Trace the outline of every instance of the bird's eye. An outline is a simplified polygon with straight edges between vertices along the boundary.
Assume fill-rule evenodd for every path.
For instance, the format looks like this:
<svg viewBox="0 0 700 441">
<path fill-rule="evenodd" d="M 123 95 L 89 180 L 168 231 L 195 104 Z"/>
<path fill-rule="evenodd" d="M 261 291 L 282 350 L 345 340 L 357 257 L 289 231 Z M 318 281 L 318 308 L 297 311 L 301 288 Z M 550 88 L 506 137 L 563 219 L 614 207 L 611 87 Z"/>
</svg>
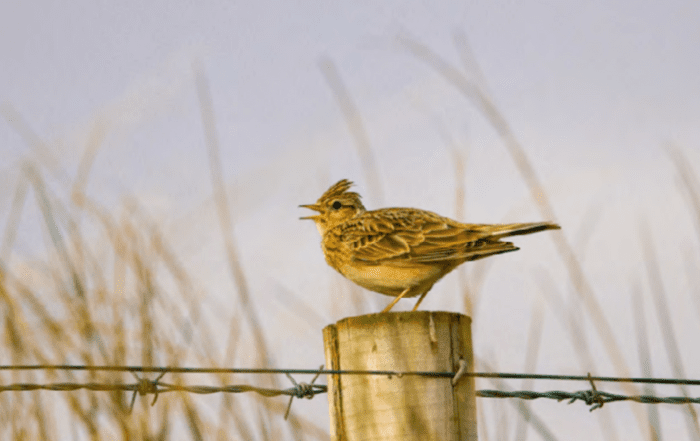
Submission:
<svg viewBox="0 0 700 441">
<path fill-rule="evenodd" d="M 340 209 L 342 206 L 341 202 L 337 201 L 334 201 L 332 205 L 332 208 L 336 210 Z"/>
</svg>

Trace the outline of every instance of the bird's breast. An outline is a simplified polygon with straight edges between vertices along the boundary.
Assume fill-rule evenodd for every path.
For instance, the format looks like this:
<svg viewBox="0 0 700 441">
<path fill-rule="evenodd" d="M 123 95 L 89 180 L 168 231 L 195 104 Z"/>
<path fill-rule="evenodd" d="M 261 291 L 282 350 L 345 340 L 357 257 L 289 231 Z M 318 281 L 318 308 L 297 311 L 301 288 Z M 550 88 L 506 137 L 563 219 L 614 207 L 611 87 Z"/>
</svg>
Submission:
<svg viewBox="0 0 700 441">
<path fill-rule="evenodd" d="M 346 262 L 337 267 L 338 271 L 350 280 L 367 289 L 387 295 L 396 296 L 400 294 L 408 287 L 418 288 L 422 286 L 429 287 L 439 279 L 445 272 L 445 268 L 435 265 L 424 265 L 398 266 L 383 264 L 373 265 L 355 261 L 353 262 Z M 407 298 L 420 294 L 421 290 L 417 289 L 415 294 L 408 293 Z"/>
</svg>

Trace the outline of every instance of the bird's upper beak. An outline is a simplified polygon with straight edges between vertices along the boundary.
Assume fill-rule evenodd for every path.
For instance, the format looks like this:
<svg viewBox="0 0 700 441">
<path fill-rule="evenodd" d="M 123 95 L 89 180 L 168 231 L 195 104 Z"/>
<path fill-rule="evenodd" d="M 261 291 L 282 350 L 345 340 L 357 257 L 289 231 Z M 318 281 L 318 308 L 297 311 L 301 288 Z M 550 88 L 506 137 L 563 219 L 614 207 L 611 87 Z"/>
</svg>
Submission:
<svg viewBox="0 0 700 441">
<path fill-rule="evenodd" d="M 306 208 L 319 212 L 319 213 L 323 211 L 321 207 L 320 207 L 316 204 L 309 204 L 307 205 L 301 205 L 298 207 L 305 208 Z M 319 215 L 316 215 L 312 216 L 300 217 L 300 219 L 308 219 L 315 220 L 321 216 Z"/>
</svg>

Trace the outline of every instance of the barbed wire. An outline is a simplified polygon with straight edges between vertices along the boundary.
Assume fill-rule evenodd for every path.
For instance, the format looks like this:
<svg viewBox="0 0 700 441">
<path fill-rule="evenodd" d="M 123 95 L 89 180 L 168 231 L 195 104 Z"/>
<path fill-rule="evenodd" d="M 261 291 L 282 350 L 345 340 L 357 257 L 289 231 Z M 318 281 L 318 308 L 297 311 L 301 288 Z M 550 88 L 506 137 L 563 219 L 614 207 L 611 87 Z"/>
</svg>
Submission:
<svg viewBox="0 0 700 441">
<path fill-rule="evenodd" d="M 376 375 L 393 377 L 416 376 L 451 378 L 456 376 L 456 372 L 442 371 L 407 371 L 385 370 L 354 370 L 310 369 L 252 368 L 208 368 L 164 366 L 145 366 L 71 365 L 0 365 L 0 371 L 19 370 L 48 370 L 85 371 L 104 371 L 170 373 L 203 374 L 258 374 L 325 375 Z M 573 381 L 619 382 L 657 384 L 696 385 L 700 386 L 700 379 L 651 378 L 647 377 L 622 377 L 578 375 L 533 374 L 509 373 L 465 372 L 459 374 L 466 377 L 489 378 L 516 379 L 558 380 Z"/>
<path fill-rule="evenodd" d="M 680 397 L 659 397 L 647 395 L 629 396 L 621 395 L 600 391 L 595 392 L 591 390 L 580 391 L 576 392 L 551 391 L 547 392 L 518 391 L 478 390 L 475 395 L 485 398 L 517 398 L 527 400 L 531 400 L 541 398 L 553 399 L 558 401 L 569 400 L 569 404 L 579 400 L 590 406 L 590 411 L 596 410 L 607 403 L 621 401 L 632 401 L 645 404 L 658 404 L 662 403 L 671 404 L 700 404 L 700 398 Z"/>
<path fill-rule="evenodd" d="M 513 398 L 531 400 L 543 398 L 570 402 L 583 401 L 593 411 L 610 402 L 630 401 L 647 404 L 700 404 L 700 398 L 680 397 L 660 397 L 648 395 L 620 395 L 597 390 L 595 382 L 626 382 L 654 384 L 700 385 L 700 380 L 685 379 L 620 377 L 605 377 L 562 375 L 470 372 L 464 372 L 465 361 L 461 361 L 459 372 L 404 371 L 382 370 L 349 370 L 317 369 L 214 368 L 125 366 L 51 365 L 0 365 L 0 371 L 54 370 L 77 371 L 110 371 L 131 372 L 137 381 L 133 383 L 122 383 L 118 382 L 102 383 L 93 382 L 81 383 L 67 382 L 40 384 L 30 383 L 16 383 L 0 386 L 0 392 L 45 390 L 52 391 L 74 391 L 78 390 L 132 392 L 130 409 L 134 406 L 136 396 L 155 395 L 150 405 L 154 405 L 159 395 L 168 392 L 183 392 L 200 394 L 253 392 L 265 397 L 290 396 L 285 416 L 287 420 L 294 397 L 312 399 L 316 394 L 327 393 L 327 385 L 315 384 L 316 379 L 322 374 L 337 375 L 380 375 L 390 377 L 417 376 L 443 378 L 451 378 L 454 385 L 461 377 L 579 381 L 588 381 L 591 389 L 573 392 L 553 391 L 548 392 L 483 390 L 476 391 L 476 396 L 484 398 Z M 185 385 L 162 382 L 162 378 L 168 373 L 207 374 L 285 374 L 294 386 L 283 390 L 242 384 L 217 386 L 201 385 Z M 297 382 L 290 374 L 309 374 L 314 376 L 310 383 Z M 136 373 L 160 373 L 156 379 L 141 378 Z"/>
</svg>

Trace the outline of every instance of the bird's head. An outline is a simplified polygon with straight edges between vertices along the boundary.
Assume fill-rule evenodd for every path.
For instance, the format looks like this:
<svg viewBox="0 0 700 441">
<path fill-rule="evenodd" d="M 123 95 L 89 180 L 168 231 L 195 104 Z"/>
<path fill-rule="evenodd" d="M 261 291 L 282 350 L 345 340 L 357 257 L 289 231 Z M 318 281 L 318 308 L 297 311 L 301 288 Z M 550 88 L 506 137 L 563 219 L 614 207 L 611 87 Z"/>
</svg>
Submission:
<svg viewBox="0 0 700 441">
<path fill-rule="evenodd" d="M 307 208 L 318 212 L 319 214 L 311 216 L 302 217 L 299 219 L 310 219 L 314 221 L 322 237 L 329 229 L 360 215 L 366 211 L 360 200 L 360 195 L 354 192 L 347 191 L 354 184 L 346 179 L 343 179 L 332 186 L 319 198 L 315 204 L 303 205 L 299 207 Z"/>
</svg>

